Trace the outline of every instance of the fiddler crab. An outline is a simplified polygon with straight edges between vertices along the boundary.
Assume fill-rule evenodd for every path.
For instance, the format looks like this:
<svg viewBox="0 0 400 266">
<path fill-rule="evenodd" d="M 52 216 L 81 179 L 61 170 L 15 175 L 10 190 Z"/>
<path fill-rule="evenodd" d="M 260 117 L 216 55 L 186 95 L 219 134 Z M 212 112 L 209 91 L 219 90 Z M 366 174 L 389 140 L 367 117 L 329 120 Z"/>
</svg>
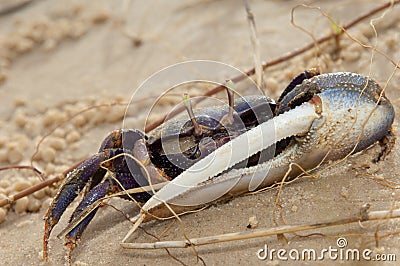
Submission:
<svg viewBox="0 0 400 266">
<path fill-rule="evenodd" d="M 67 262 L 70 262 L 70 254 L 101 204 L 93 205 L 111 194 L 118 193 L 120 197 L 141 203 L 140 212 L 134 219 L 136 225 L 152 219 L 154 215 L 166 217 L 184 210 L 205 205 L 220 198 L 239 194 L 272 185 L 285 178 L 289 180 L 328 161 L 338 160 L 367 148 L 378 141 L 383 149 L 377 160 L 383 159 L 389 152 L 394 139 L 391 129 L 394 118 L 394 109 L 381 88 L 373 79 L 357 74 L 344 72 L 323 74 L 311 69 L 302 73 L 291 82 L 276 102 L 264 96 L 247 96 L 233 101 L 233 94 L 228 91 L 229 107 L 208 107 L 194 113 L 190 104 L 186 105 L 189 115 L 167 121 L 147 135 L 138 130 L 128 129 L 115 130 L 105 138 L 98 152 L 87 159 L 69 173 L 45 215 L 44 236 L 44 258 L 48 261 L 48 241 L 53 228 L 58 222 L 66 209 L 83 190 L 84 196 L 74 211 L 65 232 L 65 244 L 67 248 Z M 128 192 L 140 187 L 151 187 L 138 193 Z M 123 239 L 124 243 L 133 230 Z"/>
</svg>

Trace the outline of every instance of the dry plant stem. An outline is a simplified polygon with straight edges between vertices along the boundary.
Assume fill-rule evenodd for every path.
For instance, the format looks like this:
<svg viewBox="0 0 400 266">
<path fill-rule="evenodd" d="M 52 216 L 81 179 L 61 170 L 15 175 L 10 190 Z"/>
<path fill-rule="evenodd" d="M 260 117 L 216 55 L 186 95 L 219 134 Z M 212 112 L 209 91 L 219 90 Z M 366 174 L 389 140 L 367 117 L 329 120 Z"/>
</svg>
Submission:
<svg viewBox="0 0 400 266">
<path fill-rule="evenodd" d="M 13 166 L 0 167 L 0 171 L 8 170 L 13 169 L 29 169 L 33 171 L 39 175 L 40 176 L 42 176 L 43 173 L 37 168 L 33 166 L 20 165 L 16 166 L 13 165 Z"/>
<path fill-rule="evenodd" d="M 67 174 L 83 162 L 83 161 L 80 162 L 74 165 L 65 171 L 60 175 L 50 179 L 45 180 L 40 183 L 26 189 L 16 194 L 12 195 L 7 198 L 3 199 L 0 200 L 0 207 L 2 207 L 6 205 L 14 203 L 17 200 L 24 197 L 29 195 L 35 192 L 51 185 L 65 178 Z M 18 168 L 29 169 L 34 169 L 35 172 L 39 172 L 41 174 L 39 170 L 34 167 L 26 166 L 12 166 L 9 168 L 13 168 L 20 169 Z"/>
<path fill-rule="evenodd" d="M 20 9 L 24 7 L 34 1 L 32 0 L 27 0 L 20 2 L 18 4 L 18 2 L 11 4 L 6 5 L 5 8 L 1 9 L 0 10 L 0 16 L 5 15 L 7 15 L 14 12 L 19 10 Z"/>
<path fill-rule="evenodd" d="M 185 248 L 192 245 L 197 246 L 225 242 L 249 239 L 252 238 L 262 237 L 275 235 L 309 230 L 335 226 L 367 221 L 392 219 L 395 218 L 400 218 L 400 209 L 367 212 L 362 209 L 360 216 L 319 223 L 294 225 L 287 225 L 271 228 L 254 230 L 249 232 L 232 233 L 206 237 L 196 238 L 190 239 L 190 241 L 163 241 L 151 243 L 121 243 L 121 247 L 129 249 L 148 249 L 171 248 Z"/>
<path fill-rule="evenodd" d="M 48 186 L 61 180 L 62 180 L 62 177 L 58 176 L 51 179 L 48 179 L 40 183 L 22 191 L 7 198 L 3 199 L 0 200 L 0 207 L 2 207 L 6 205 L 14 203 L 17 200 L 24 197 L 29 195 Z"/>
<path fill-rule="evenodd" d="M 337 38 L 338 34 L 336 33 L 332 33 L 328 35 L 323 37 L 322 37 L 311 43 L 277 58 L 270 61 L 262 63 L 263 71 L 267 68 L 281 63 L 289 60 L 295 57 L 304 53 L 313 48 L 317 44 L 321 44 L 328 41 L 333 38 Z M 347 30 L 353 27 L 358 24 L 365 19 L 378 13 L 388 8 L 400 3 L 400 0 L 396 0 L 382 5 L 360 16 L 349 23 L 343 26 L 344 31 L 339 32 L 340 36 Z M 146 133 L 152 130 L 160 125 L 167 120 L 165 116 L 150 124 L 144 128 Z M 255 74 L 255 70 L 254 68 L 244 73 L 246 74 L 244 75 L 237 76 L 231 79 L 235 83 L 241 81 L 247 77 Z M 217 93 L 225 88 L 224 85 L 220 85 L 207 92 L 204 96 L 208 97 Z M 180 108 L 177 108 L 172 112 L 168 114 L 168 119 L 172 118 L 184 110 L 184 107 Z M 195 104 L 205 99 L 205 97 L 200 97 L 193 101 L 194 105 Z"/>
<path fill-rule="evenodd" d="M 261 52 L 260 43 L 259 39 L 257 35 L 256 25 L 254 16 L 250 8 L 249 4 L 247 0 L 243 0 L 245 7 L 247 15 L 247 19 L 249 24 L 250 30 L 250 37 L 253 49 L 253 58 L 255 66 L 256 82 L 256 83 L 262 91 L 264 91 L 263 72 L 263 66 L 261 60 Z"/>
<path fill-rule="evenodd" d="M 321 14 L 329 20 L 334 26 L 336 28 L 340 29 L 339 31 L 335 31 L 334 35 L 337 42 L 342 34 L 346 34 L 350 39 L 360 45 L 361 47 L 372 50 L 370 63 L 370 73 L 371 71 L 371 67 L 374 54 L 376 52 L 386 58 L 389 62 L 393 64 L 398 68 L 400 68 L 400 66 L 384 52 L 376 48 L 377 44 L 377 39 L 374 46 L 364 44 L 349 34 L 346 28 L 336 24 L 328 14 L 322 11 L 320 7 L 305 5 L 307 4 L 299 4 L 292 9 L 291 14 L 291 22 L 294 27 L 298 28 L 303 31 L 307 34 L 313 39 L 315 48 L 315 57 L 320 53 L 319 41 L 318 43 L 313 33 L 310 32 L 306 29 L 298 25 L 294 21 L 294 12 L 296 8 L 301 7 L 318 10 Z M 377 37 L 377 33 L 374 25 L 372 21 L 377 19 L 371 19 L 370 24 L 374 32 L 376 39 Z M 392 8 L 394 4 L 393 0 L 387 8 Z M 381 15 L 380 19 L 384 17 L 384 16 L 388 10 L 385 10 L 384 14 Z M 338 50 L 338 45 L 336 44 L 337 48 Z"/>
</svg>

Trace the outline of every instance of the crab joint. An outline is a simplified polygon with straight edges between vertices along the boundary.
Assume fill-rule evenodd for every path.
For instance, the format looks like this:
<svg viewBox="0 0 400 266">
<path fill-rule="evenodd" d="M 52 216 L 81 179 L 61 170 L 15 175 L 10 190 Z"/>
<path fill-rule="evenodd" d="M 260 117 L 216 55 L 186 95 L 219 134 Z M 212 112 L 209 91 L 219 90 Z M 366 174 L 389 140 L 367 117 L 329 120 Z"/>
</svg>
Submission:
<svg viewBox="0 0 400 266">
<path fill-rule="evenodd" d="M 322 102 L 321 98 L 317 95 L 314 95 L 310 101 L 309 102 L 314 105 L 315 109 L 315 112 L 319 115 L 321 115 L 323 110 L 322 109 Z"/>
</svg>

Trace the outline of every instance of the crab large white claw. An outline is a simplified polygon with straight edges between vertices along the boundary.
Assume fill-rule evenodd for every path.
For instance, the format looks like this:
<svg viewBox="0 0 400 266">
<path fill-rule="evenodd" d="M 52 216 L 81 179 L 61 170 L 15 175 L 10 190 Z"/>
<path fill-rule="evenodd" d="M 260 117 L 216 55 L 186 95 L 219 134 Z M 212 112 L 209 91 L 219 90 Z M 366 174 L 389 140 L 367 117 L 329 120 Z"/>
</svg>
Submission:
<svg viewBox="0 0 400 266">
<path fill-rule="evenodd" d="M 186 197 L 182 200 L 182 196 L 194 188 L 198 187 L 200 183 L 204 182 L 228 169 L 252 155 L 269 147 L 278 141 L 292 136 L 303 135 L 308 132 L 311 126 L 316 119 L 321 119 L 321 106 L 317 103 L 310 101 L 289 111 L 263 123 L 241 135 L 217 149 L 206 157 L 196 163 L 191 167 L 175 178 L 150 198 L 142 208 L 140 214 L 132 219 L 137 223 L 124 238 L 123 243 L 135 231 L 137 227 L 144 219 L 148 211 L 168 202 L 176 205 L 193 206 L 201 205 L 204 201 L 204 197 L 197 197 L 193 193 L 190 198 Z M 210 202 L 223 195 L 238 182 L 238 178 L 229 180 L 231 182 L 223 182 L 207 190 L 207 201 Z M 253 177 L 259 179 L 262 177 L 257 175 Z M 265 171 L 262 176 L 266 175 Z"/>
</svg>

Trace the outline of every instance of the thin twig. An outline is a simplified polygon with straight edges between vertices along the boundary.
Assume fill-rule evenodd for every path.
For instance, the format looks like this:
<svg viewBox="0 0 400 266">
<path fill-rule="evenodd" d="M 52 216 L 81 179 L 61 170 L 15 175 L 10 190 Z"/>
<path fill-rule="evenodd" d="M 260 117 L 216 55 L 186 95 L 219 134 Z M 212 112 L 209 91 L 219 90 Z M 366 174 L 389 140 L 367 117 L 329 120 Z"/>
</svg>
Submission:
<svg viewBox="0 0 400 266">
<path fill-rule="evenodd" d="M 40 183 L 26 189 L 20 192 L 6 198 L 2 199 L 0 199 L 0 207 L 2 207 L 6 205 L 11 204 L 17 200 L 24 197 L 29 195 L 48 186 L 61 180 L 62 180 L 62 176 L 58 176 L 51 179 L 48 179 Z"/>
<path fill-rule="evenodd" d="M 250 8 L 250 6 L 247 0 L 243 0 L 243 1 L 247 15 L 247 19 L 249 24 L 250 32 L 250 37 L 252 45 L 253 50 L 253 54 L 254 66 L 256 77 L 256 83 L 261 90 L 262 91 L 264 91 L 263 68 L 263 66 L 261 60 L 261 51 L 259 37 L 258 39 L 256 25 L 254 16 Z"/>
<path fill-rule="evenodd" d="M 33 166 L 27 165 L 16 165 L 18 166 L 12 165 L 14 166 L 10 166 L 0 167 L 0 171 L 8 170 L 13 169 L 28 169 L 33 171 L 41 176 L 43 173 L 37 168 Z"/>
<path fill-rule="evenodd" d="M 151 243 L 121 243 L 121 247 L 128 249 L 148 249 L 171 248 L 185 248 L 192 245 L 196 246 L 241 240 L 275 235 L 322 228 L 348 224 L 352 223 L 377 220 L 383 220 L 387 219 L 400 218 L 400 209 L 394 210 L 373 211 L 368 213 L 362 211 L 359 216 L 320 223 L 293 225 L 287 225 L 264 229 L 259 229 L 248 232 L 231 233 L 214 236 L 195 238 L 189 240 L 177 241 L 163 241 Z"/>
<path fill-rule="evenodd" d="M 20 192 L 3 199 L 0 200 L 0 207 L 2 207 L 6 205 L 14 203 L 17 200 L 24 197 L 29 195 L 35 192 L 51 185 L 64 179 L 70 171 L 75 168 L 80 164 L 82 163 L 82 161 L 72 166 L 65 171 L 60 175 L 53 178 L 44 180 L 40 183 L 26 189 Z M 36 169 L 35 172 L 38 171 L 41 173 L 39 170 L 34 167 L 26 166 L 22 166 L 23 169 Z M 15 168 L 17 169 L 22 167 L 20 166 L 12 166 L 10 169 Z"/>
</svg>

